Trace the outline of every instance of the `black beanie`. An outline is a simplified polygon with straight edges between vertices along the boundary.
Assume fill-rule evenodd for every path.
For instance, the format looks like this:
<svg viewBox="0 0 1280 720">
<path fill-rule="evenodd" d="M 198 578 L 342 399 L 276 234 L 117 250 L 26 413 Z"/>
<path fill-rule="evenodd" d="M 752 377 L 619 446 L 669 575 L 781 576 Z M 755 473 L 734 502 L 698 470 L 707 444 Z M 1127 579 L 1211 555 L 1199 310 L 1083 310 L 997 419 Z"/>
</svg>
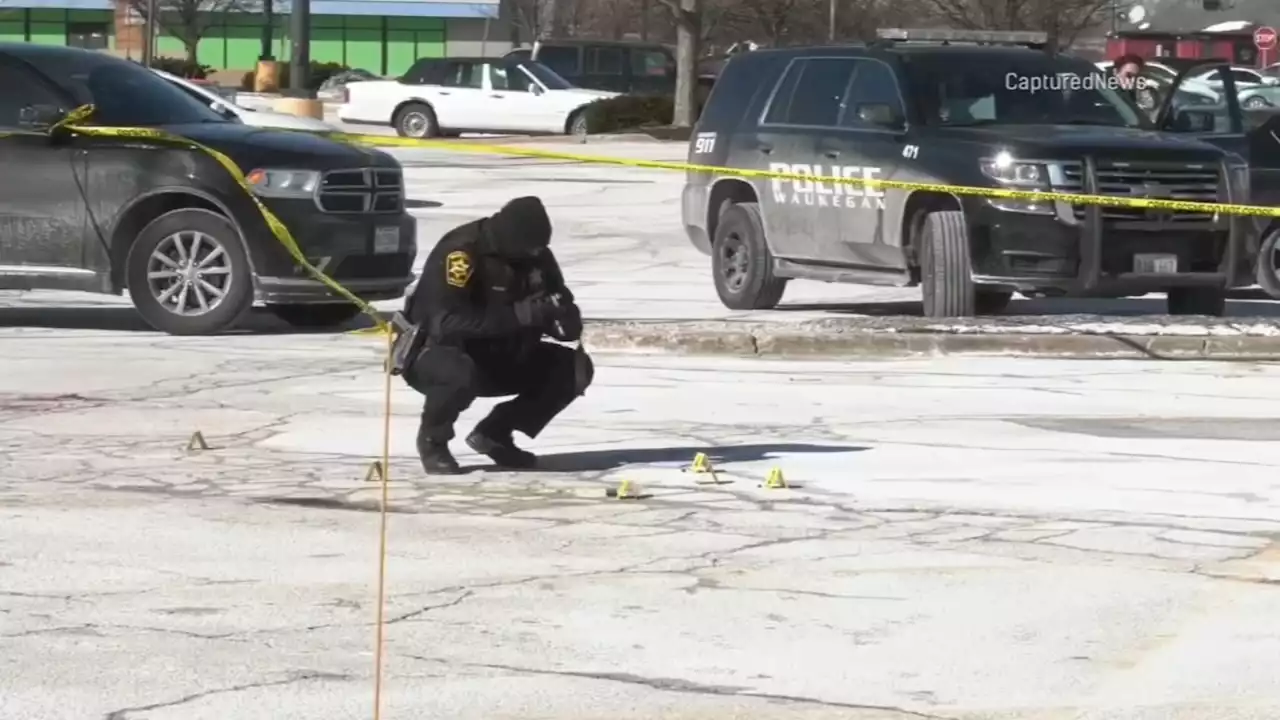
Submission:
<svg viewBox="0 0 1280 720">
<path fill-rule="evenodd" d="M 524 257 L 549 246 L 552 233 L 551 221 L 541 200 L 533 195 L 512 199 L 488 220 L 487 231 L 492 248 L 497 254 L 508 257 Z"/>
</svg>

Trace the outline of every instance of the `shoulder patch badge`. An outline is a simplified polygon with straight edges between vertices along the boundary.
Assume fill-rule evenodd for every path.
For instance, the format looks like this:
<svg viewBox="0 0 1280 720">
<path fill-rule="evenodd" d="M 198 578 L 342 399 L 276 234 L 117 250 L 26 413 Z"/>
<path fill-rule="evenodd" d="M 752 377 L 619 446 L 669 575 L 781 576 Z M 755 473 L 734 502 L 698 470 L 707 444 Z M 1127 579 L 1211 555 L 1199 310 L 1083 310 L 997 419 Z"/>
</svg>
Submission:
<svg viewBox="0 0 1280 720">
<path fill-rule="evenodd" d="M 446 274 L 446 282 L 451 286 L 459 288 L 466 287 L 473 273 L 473 269 L 470 256 L 465 251 L 455 250 L 447 255 L 445 264 Z"/>
</svg>

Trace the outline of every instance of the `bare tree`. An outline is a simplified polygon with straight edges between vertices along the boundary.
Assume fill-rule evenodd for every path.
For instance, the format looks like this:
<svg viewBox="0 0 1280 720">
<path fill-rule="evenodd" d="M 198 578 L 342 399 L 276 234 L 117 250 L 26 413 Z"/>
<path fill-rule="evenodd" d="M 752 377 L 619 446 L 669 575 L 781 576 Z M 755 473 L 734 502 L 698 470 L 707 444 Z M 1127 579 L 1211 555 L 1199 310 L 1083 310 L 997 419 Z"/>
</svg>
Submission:
<svg viewBox="0 0 1280 720">
<path fill-rule="evenodd" d="M 946 23 L 957 28 L 999 30 L 1038 30 L 1048 32 L 1052 43 L 1059 46 L 1070 45 L 1082 31 L 1095 27 L 1107 18 L 1107 14 L 1114 4 L 1114 0 L 922 0 L 926 8 Z"/>
<path fill-rule="evenodd" d="M 670 12 L 675 22 L 677 38 L 677 48 L 676 55 L 677 71 L 673 120 L 673 125 L 677 127 L 691 127 L 696 119 L 697 68 L 702 37 L 702 0 L 659 0 Z"/>
<path fill-rule="evenodd" d="M 187 62 L 198 63 L 198 44 L 218 14 L 230 12 L 253 12 L 259 9 L 258 0 L 154 0 L 155 24 L 159 30 L 179 40 L 183 44 Z M 130 0 L 130 6 L 150 23 L 152 19 L 148 16 L 152 3 L 147 0 Z"/>
</svg>

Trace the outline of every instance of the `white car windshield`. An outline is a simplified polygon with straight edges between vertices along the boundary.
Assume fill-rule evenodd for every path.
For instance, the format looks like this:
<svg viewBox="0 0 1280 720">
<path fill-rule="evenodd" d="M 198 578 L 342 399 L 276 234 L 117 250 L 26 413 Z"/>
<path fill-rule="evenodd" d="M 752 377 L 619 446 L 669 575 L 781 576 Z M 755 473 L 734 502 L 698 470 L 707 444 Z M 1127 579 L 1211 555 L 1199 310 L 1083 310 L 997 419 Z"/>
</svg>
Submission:
<svg viewBox="0 0 1280 720">
<path fill-rule="evenodd" d="M 545 65 L 538 62 L 526 60 L 521 60 L 515 63 L 531 74 L 549 90 L 566 90 L 574 87 L 570 82 Z"/>
</svg>

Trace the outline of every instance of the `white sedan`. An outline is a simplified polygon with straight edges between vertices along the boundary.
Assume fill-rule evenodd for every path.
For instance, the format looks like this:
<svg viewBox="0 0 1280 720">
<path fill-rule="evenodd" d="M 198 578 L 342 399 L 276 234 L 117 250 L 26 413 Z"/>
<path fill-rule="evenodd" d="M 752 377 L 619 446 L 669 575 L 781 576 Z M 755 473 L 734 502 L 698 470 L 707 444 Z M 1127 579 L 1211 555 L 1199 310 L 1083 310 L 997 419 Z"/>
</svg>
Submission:
<svg viewBox="0 0 1280 720">
<path fill-rule="evenodd" d="M 342 122 L 390 125 L 402 136 L 419 138 L 456 135 L 467 133 L 585 134 L 587 129 L 583 108 L 590 103 L 619 93 L 576 88 L 545 65 L 529 61 L 476 58 L 419 59 L 401 79 L 349 82 L 345 88 L 345 98 L 337 113 Z"/>
<path fill-rule="evenodd" d="M 338 132 L 339 128 L 318 119 L 244 107 L 236 104 L 208 90 L 169 73 L 152 68 L 152 71 L 219 113 L 233 117 L 247 125 L 256 127 L 317 132 Z"/>
</svg>

